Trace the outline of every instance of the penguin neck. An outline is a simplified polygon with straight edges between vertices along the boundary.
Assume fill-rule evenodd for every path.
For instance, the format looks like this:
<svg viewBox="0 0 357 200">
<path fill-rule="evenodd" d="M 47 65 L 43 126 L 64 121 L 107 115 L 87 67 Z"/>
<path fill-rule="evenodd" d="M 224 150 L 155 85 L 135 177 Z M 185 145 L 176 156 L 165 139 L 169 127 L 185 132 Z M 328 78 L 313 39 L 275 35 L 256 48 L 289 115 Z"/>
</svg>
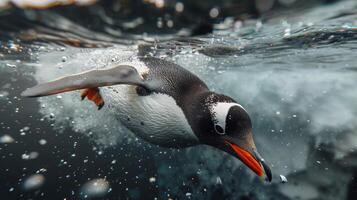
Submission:
<svg viewBox="0 0 357 200">
<path fill-rule="evenodd" d="M 199 139 L 201 138 L 209 132 L 213 130 L 213 125 L 210 112 L 209 109 L 209 105 L 207 104 L 207 100 L 210 96 L 215 95 L 215 93 L 210 91 L 207 89 L 208 90 L 203 90 L 197 91 L 186 96 L 184 103 L 182 106 L 182 108 L 187 119 L 187 120 L 191 127 L 194 133 Z"/>
</svg>

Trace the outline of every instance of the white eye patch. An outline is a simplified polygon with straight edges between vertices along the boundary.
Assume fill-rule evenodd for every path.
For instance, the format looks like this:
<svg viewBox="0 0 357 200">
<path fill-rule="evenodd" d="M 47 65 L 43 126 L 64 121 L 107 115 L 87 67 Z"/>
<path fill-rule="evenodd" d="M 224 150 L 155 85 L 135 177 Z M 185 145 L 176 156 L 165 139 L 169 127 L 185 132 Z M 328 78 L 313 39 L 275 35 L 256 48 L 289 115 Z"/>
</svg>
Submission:
<svg viewBox="0 0 357 200">
<path fill-rule="evenodd" d="M 226 134 L 226 122 L 227 116 L 229 111 L 232 106 L 238 106 L 244 109 L 241 105 L 236 103 L 218 102 L 211 107 L 211 113 L 213 118 L 214 128 L 217 134 L 223 135 Z"/>
</svg>

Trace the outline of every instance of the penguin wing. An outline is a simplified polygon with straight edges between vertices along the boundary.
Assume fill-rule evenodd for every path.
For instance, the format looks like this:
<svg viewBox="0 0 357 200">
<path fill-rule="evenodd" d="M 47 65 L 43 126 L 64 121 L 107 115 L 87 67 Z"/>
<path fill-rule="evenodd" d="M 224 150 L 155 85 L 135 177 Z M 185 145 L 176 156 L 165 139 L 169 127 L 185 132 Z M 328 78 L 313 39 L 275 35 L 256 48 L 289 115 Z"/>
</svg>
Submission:
<svg viewBox="0 0 357 200">
<path fill-rule="evenodd" d="M 127 65 L 121 65 L 108 69 L 92 70 L 88 71 L 78 74 L 63 77 L 49 82 L 43 83 L 28 89 L 24 91 L 21 95 L 27 97 L 38 97 L 51 95 L 80 89 L 91 88 L 121 84 L 136 85 L 149 89 L 148 85 L 145 82 L 141 76 L 135 68 L 131 66 Z"/>
</svg>

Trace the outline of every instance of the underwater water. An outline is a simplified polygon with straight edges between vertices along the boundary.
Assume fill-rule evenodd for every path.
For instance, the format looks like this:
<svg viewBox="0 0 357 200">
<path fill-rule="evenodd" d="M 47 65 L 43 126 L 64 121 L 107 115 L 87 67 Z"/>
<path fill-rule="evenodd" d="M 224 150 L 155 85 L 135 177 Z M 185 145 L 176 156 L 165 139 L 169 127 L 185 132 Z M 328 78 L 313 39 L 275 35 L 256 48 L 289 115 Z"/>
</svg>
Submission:
<svg viewBox="0 0 357 200">
<path fill-rule="evenodd" d="M 27 11 L 18 20 L 1 15 L 0 62 L 0 199 L 182 199 L 357 199 L 357 0 L 347 0 L 330 4 L 280 13 L 265 19 L 250 19 L 241 24 L 227 20 L 215 26 L 212 34 L 189 37 L 180 37 L 176 34 L 156 35 L 152 33 L 126 36 L 109 34 L 82 26 L 77 22 L 50 11 L 37 12 Z M 260 152 L 270 165 L 273 175 L 273 183 L 266 183 L 257 177 L 237 159 L 211 147 L 202 145 L 183 149 L 171 149 L 155 146 L 137 138 L 121 125 L 112 109 L 115 105 L 113 97 L 103 92 L 106 105 L 99 111 L 90 101 L 81 101 L 78 91 L 35 99 L 22 98 L 19 93 L 35 84 L 90 69 L 98 69 L 124 61 L 128 61 L 140 55 L 153 56 L 174 62 L 196 74 L 214 91 L 231 96 L 244 106 L 252 118 L 255 142 Z M 285 176 L 289 182 L 283 184 L 279 175 Z"/>
</svg>

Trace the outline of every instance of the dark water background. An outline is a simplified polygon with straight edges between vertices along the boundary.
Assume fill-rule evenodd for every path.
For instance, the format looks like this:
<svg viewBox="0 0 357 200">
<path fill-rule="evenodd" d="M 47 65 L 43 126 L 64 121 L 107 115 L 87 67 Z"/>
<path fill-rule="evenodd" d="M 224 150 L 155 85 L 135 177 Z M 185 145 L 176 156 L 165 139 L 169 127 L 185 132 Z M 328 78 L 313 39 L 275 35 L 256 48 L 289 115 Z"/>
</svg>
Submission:
<svg viewBox="0 0 357 200">
<path fill-rule="evenodd" d="M 340 1 L 299 1 L 293 4 L 274 3 L 274 7 L 265 10 L 250 1 L 227 1 L 185 2 L 185 11 L 179 15 L 175 9 L 176 1 L 167 1 L 169 6 L 163 10 L 139 1 L 104 1 L 89 7 L 69 6 L 38 11 L 9 8 L 0 11 L 0 136 L 10 136 L 15 141 L 0 144 L 0 199 L 74 199 L 91 198 L 96 195 L 85 196 L 85 183 L 94 179 L 106 180 L 105 194 L 96 199 L 312 199 L 357 199 L 357 193 L 357 135 L 356 131 L 357 125 L 357 0 Z M 74 93 L 38 99 L 24 99 L 19 95 L 24 89 L 42 81 L 128 59 L 138 54 L 158 57 L 172 61 L 192 71 L 205 81 L 210 88 L 238 99 L 252 117 L 257 146 L 271 166 L 274 176 L 272 184 L 262 182 L 236 159 L 209 147 L 201 146 L 178 150 L 156 147 L 136 138 L 123 127 L 106 107 L 99 111 L 90 103 L 80 101 L 79 95 Z M 38 188 L 26 189 L 24 182 L 34 174 L 42 174 L 44 178 Z M 220 11 L 217 17 L 209 17 L 213 7 Z M 285 184 L 280 183 L 279 174 L 286 176 L 289 182 Z M 32 152 L 36 152 L 33 160 L 26 157 Z M 119 2 L 121 6 L 119 12 L 115 5 Z"/>
</svg>

